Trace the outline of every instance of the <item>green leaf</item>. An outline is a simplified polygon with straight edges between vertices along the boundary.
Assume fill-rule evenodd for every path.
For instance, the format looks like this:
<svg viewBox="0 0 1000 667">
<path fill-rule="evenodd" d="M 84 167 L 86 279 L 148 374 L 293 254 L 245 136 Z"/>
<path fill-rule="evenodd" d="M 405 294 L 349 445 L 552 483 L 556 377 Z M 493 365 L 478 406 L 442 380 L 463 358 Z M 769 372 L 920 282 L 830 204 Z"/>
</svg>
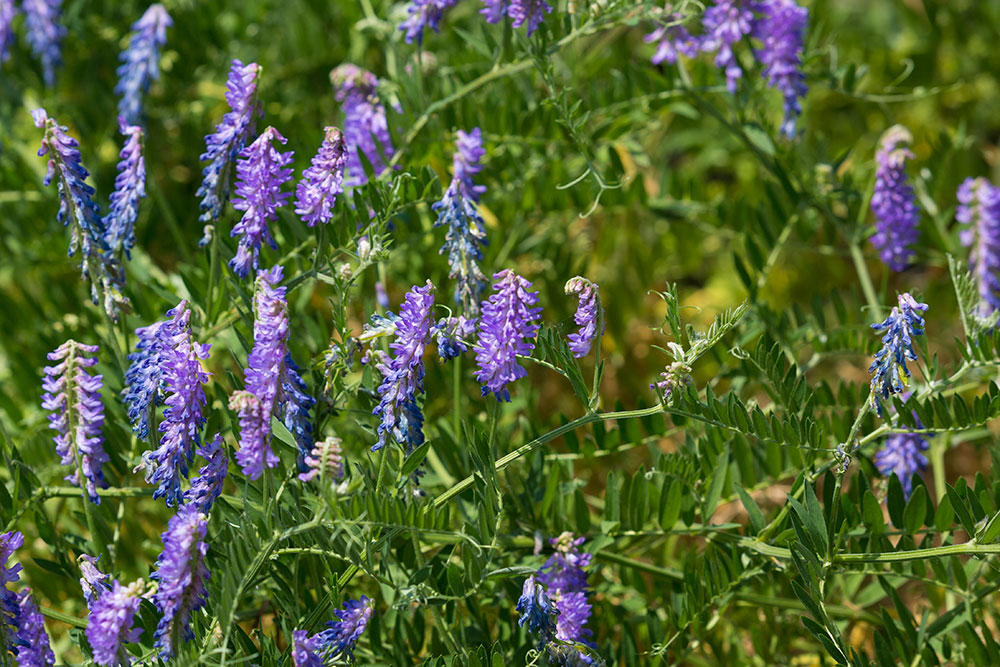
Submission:
<svg viewBox="0 0 1000 667">
<path fill-rule="evenodd" d="M 897 476 L 894 472 L 889 479 L 887 498 L 887 505 L 891 522 L 896 528 L 903 528 L 903 514 L 905 507 L 905 497 L 902 486 Z"/>
<path fill-rule="evenodd" d="M 885 524 L 882 509 L 871 490 L 866 490 L 862 499 L 863 515 L 864 521 L 872 533 L 877 535 L 883 533 L 885 529 Z"/>
<path fill-rule="evenodd" d="M 684 483 L 679 479 L 668 477 L 664 479 L 666 480 L 672 480 L 665 495 L 665 501 L 663 499 L 659 520 L 660 526 L 665 530 L 670 530 L 676 523 L 680 517 L 682 497 Z M 661 491 L 661 499 L 664 495 Z"/>
<path fill-rule="evenodd" d="M 734 487 L 744 507 L 747 511 L 753 534 L 756 534 L 763 530 L 766 524 L 765 519 L 758 505 L 743 487 L 737 484 Z"/>
<path fill-rule="evenodd" d="M 946 493 L 948 498 L 951 502 L 952 507 L 960 522 L 968 535 L 975 535 L 975 522 L 967 506 L 956 490 L 950 484 L 946 484 Z"/>
<path fill-rule="evenodd" d="M 408 477 L 415 472 L 424 461 L 432 443 L 429 440 L 412 452 L 405 460 L 400 472 L 400 477 L 404 478 Z"/>
<path fill-rule="evenodd" d="M 922 485 L 917 485 L 914 489 L 909 500 L 906 505 L 903 515 L 903 524 L 906 531 L 911 534 L 915 534 L 922 526 L 926 517 L 927 497 L 926 487 Z"/>
<path fill-rule="evenodd" d="M 728 470 L 730 451 L 728 445 L 723 452 L 719 454 L 710 481 L 709 489 L 705 499 L 702 514 L 705 521 L 709 521 L 721 496 Z"/>
</svg>

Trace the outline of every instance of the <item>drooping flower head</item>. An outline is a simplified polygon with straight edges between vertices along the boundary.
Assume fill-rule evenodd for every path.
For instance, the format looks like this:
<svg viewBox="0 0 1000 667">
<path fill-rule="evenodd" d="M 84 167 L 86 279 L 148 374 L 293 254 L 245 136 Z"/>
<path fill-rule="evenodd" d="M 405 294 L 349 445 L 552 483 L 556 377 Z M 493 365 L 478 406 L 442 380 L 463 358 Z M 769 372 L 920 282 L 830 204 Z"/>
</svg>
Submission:
<svg viewBox="0 0 1000 667">
<path fill-rule="evenodd" d="M 201 442 L 200 432 L 206 420 L 203 410 L 206 400 L 203 388 L 209 376 L 200 363 L 209 356 L 209 346 L 194 341 L 190 325 L 190 312 L 187 302 L 182 300 L 175 308 L 167 312 L 167 319 L 157 330 L 159 363 L 162 367 L 162 383 L 165 407 L 159 429 L 162 434 L 159 447 L 142 455 L 142 465 L 147 483 L 157 484 L 153 498 L 164 497 L 168 507 L 182 502 L 181 478 L 187 476 L 196 448 Z"/>
<path fill-rule="evenodd" d="M 111 577 L 98 568 L 99 557 L 96 558 L 86 554 L 81 554 L 78 558 L 78 562 L 81 572 L 80 584 L 88 609 L 92 608 L 93 603 L 97 601 L 103 593 L 111 588 Z"/>
<path fill-rule="evenodd" d="M 104 222 L 101 218 L 98 205 L 92 199 L 95 190 L 85 182 L 89 173 L 82 163 L 77 141 L 67 134 L 67 129 L 48 116 L 43 108 L 31 111 L 35 126 L 44 131 L 38 156 L 49 156 L 46 176 L 43 182 L 46 187 L 56 180 L 60 204 L 57 220 L 70 228 L 71 236 L 69 248 L 70 257 L 80 248 L 82 276 L 90 279 L 91 297 L 94 303 L 100 303 L 100 297 L 103 292 L 104 309 L 113 320 L 117 319 L 119 311 L 128 307 L 128 301 L 121 292 L 124 287 L 124 273 L 118 261 L 108 251 Z"/>
<path fill-rule="evenodd" d="M 6 62 L 9 58 L 9 46 L 13 40 L 13 21 L 17 11 L 14 0 L 0 0 L 0 63 Z"/>
<path fill-rule="evenodd" d="M 339 482 L 344 476 L 344 463 L 341 446 L 342 440 L 333 435 L 323 440 L 316 441 L 311 452 L 305 458 L 305 462 L 308 467 L 308 471 L 298 474 L 299 479 L 304 482 L 308 482 L 318 477 L 322 480 L 332 483 Z"/>
<path fill-rule="evenodd" d="M 19 617 L 19 602 L 17 594 L 10 590 L 9 585 L 20 580 L 21 566 L 18 562 L 8 567 L 8 563 L 13 556 L 15 551 L 23 546 L 24 539 L 22 534 L 16 530 L 0 534 L 0 655 L 6 656 L 10 652 L 17 653 L 16 639 Z"/>
<path fill-rule="evenodd" d="M 317 153 L 313 158 L 310 167 L 305 170 L 296 190 L 295 211 L 310 228 L 319 223 L 328 224 L 332 217 L 332 210 L 338 195 L 343 192 L 344 171 L 349 155 L 344 136 L 337 127 L 327 126 L 325 130 L 325 137 Z"/>
<path fill-rule="evenodd" d="M 44 619 L 32 597 L 30 589 L 26 588 L 18 596 L 18 628 L 16 637 L 17 651 L 17 664 L 21 667 L 47 667 L 55 665 L 55 656 L 50 645 L 50 640 L 44 626 Z"/>
<path fill-rule="evenodd" d="M 92 503 L 101 504 L 97 489 L 108 487 L 103 475 L 102 466 L 110 460 L 103 448 L 104 439 L 101 430 L 104 423 L 104 416 L 100 393 L 103 384 L 102 375 L 91 375 L 87 369 L 97 364 L 96 354 L 99 347 L 81 344 L 69 339 L 46 357 L 51 361 L 60 362 L 53 366 L 44 368 L 42 407 L 51 412 L 49 416 L 50 428 L 57 432 L 53 437 L 61 464 L 71 466 L 72 472 L 64 478 L 74 485 L 82 488 Z"/>
<path fill-rule="evenodd" d="M 789 138 L 794 137 L 796 120 L 801 113 L 800 99 L 807 93 L 807 87 L 802 69 L 802 58 L 804 34 L 809 15 L 808 9 L 798 6 L 795 0 L 764 0 L 757 5 L 762 15 L 756 22 L 753 30 L 754 36 L 762 42 L 762 48 L 756 51 L 756 55 L 763 68 L 763 73 L 769 85 L 777 89 L 783 95 L 784 119 L 781 128 L 782 133 Z"/>
<path fill-rule="evenodd" d="M 142 151 L 143 133 L 140 127 L 126 124 L 124 117 L 119 117 L 120 132 L 126 137 L 126 141 L 120 153 L 120 161 L 117 166 L 118 172 L 115 182 L 115 187 L 110 199 L 110 211 L 104 222 L 106 242 L 110 250 L 117 253 L 124 251 L 125 255 L 130 258 L 130 251 L 135 243 L 134 226 L 137 216 L 140 199 L 145 198 L 145 163 Z"/>
<path fill-rule="evenodd" d="M 534 323 L 539 319 L 542 307 L 534 307 L 538 300 L 538 293 L 529 291 L 532 283 L 519 276 L 511 268 L 494 274 L 494 293 L 482 307 L 482 315 L 479 320 L 479 337 L 475 347 L 478 367 L 477 379 L 482 385 L 482 392 L 484 396 L 491 392 L 500 400 L 510 401 L 510 395 L 506 385 L 528 374 L 517 360 L 517 355 L 528 355 L 534 348 L 533 340 L 537 335 L 540 326 Z"/>
<path fill-rule="evenodd" d="M 221 493 L 227 473 L 228 461 L 221 434 L 216 434 L 214 438 L 197 449 L 196 453 L 206 461 L 206 465 L 201 468 L 197 476 L 193 479 L 190 487 L 184 494 L 184 503 L 193 504 L 205 515 L 209 515 L 213 505 Z"/>
<path fill-rule="evenodd" d="M 919 239 L 919 210 L 916 203 L 914 191 L 907 179 L 905 168 L 906 161 L 915 157 L 908 147 L 913 137 L 907 129 L 896 124 L 884 133 L 876 156 L 877 170 L 874 190 L 871 200 L 871 209 L 875 216 L 877 232 L 870 238 L 883 261 L 893 272 L 905 269 L 913 253 L 912 247 Z"/>
<path fill-rule="evenodd" d="M 207 519 L 195 505 L 181 505 L 174 516 L 169 519 L 167 530 L 162 534 L 163 550 L 157 561 L 157 569 L 150 577 L 159 581 L 159 586 L 154 597 L 154 603 L 162 615 L 155 633 L 155 646 L 160 649 L 159 657 L 166 661 L 173 657 L 181 641 L 187 641 L 193 638 L 193 632 L 190 627 L 190 615 L 204 606 L 207 601 L 206 583 L 210 575 L 204 561 L 209 547 L 204 540 L 207 529 Z"/>
<path fill-rule="evenodd" d="M 233 228 L 231 236 L 240 236 L 237 252 L 229 265 L 239 277 L 246 278 L 252 270 L 259 269 L 259 252 L 262 242 L 266 242 L 273 250 L 278 248 L 269 228 L 269 224 L 277 219 L 277 209 L 285 205 L 292 193 L 282 191 L 282 186 L 292 178 L 293 169 L 289 166 L 293 158 L 293 152 L 278 152 L 272 142 L 276 141 L 284 145 L 287 141 L 277 130 L 269 125 L 253 143 L 241 152 L 237 167 L 236 197 L 233 204 L 234 209 L 244 211 L 242 218 Z"/>
<path fill-rule="evenodd" d="M 287 345 L 289 332 L 288 309 L 284 286 L 278 286 L 284 274 L 282 267 L 277 265 L 268 270 L 258 271 L 254 301 L 254 346 L 250 354 L 245 374 L 246 390 L 235 392 L 230 400 L 230 408 L 239 411 L 240 437 L 236 458 L 245 475 L 253 479 L 259 478 L 265 467 L 274 468 L 279 461 L 270 448 L 272 416 L 279 416 L 295 437 L 300 451 L 300 472 L 304 472 L 305 456 L 311 452 L 313 444 L 308 412 L 315 402 L 305 391 L 305 385 L 292 360 Z"/>
<path fill-rule="evenodd" d="M 585 540 L 584 537 L 575 538 L 571 532 L 564 532 L 559 536 L 550 540 L 550 544 L 554 547 L 555 551 L 541 568 L 537 576 L 538 581 L 547 588 L 550 594 L 584 591 L 587 586 L 587 576 L 585 568 L 590 566 L 594 555 L 578 550 Z"/>
<path fill-rule="evenodd" d="M 749 3 L 743 3 L 738 0 L 719 0 L 716 4 L 706 9 L 702 19 L 704 30 L 700 46 L 703 51 L 715 51 L 715 66 L 725 73 L 728 91 L 735 94 L 737 85 L 742 76 L 742 71 L 732 47 L 752 32 L 754 16 Z"/>
<path fill-rule="evenodd" d="M 203 168 L 203 180 L 197 194 L 201 199 L 201 221 L 209 223 L 218 219 L 225 204 L 229 197 L 230 181 L 233 163 L 246 144 L 247 139 L 254 131 L 257 117 L 262 113 L 256 94 L 261 68 L 255 62 L 245 65 L 239 60 L 234 59 L 227 83 L 226 99 L 230 108 L 212 134 L 206 136 L 206 151 L 200 157 L 201 162 L 210 162 Z"/>
<path fill-rule="evenodd" d="M 578 332 L 569 334 L 569 347 L 575 358 L 582 358 L 588 354 L 594 341 L 604 330 L 603 311 L 598 286 L 582 277 L 578 276 L 567 281 L 565 288 L 565 294 L 574 294 L 578 296 L 578 307 L 574 316 L 574 321 L 580 328 Z"/>
<path fill-rule="evenodd" d="M 92 649 L 95 663 L 105 667 L 129 666 L 132 661 L 124 645 L 138 642 L 143 630 L 134 626 L 135 616 L 139 610 L 141 597 L 146 587 L 141 579 L 127 586 L 123 586 L 119 581 L 114 581 L 111 589 L 105 591 L 91 608 L 86 629 L 86 635 Z"/>
<path fill-rule="evenodd" d="M 353 659 L 353 652 L 358 640 L 366 628 L 374 612 L 374 601 L 363 595 L 359 600 L 348 600 L 342 609 L 335 610 L 334 614 L 340 620 L 328 622 L 327 629 L 320 633 L 325 650 L 329 651 L 332 655 L 343 655 Z"/>
<path fill-rule="evenodd" d="M 445 12 L 456 4 L 457 0 L 410 0 L 408 7 L 408 18 L 399 26 L 399 30 L 406 32 L 404 38 L 407 44 L 415 42 L 422 43 L 425 29 L 429 28 L 438 33 L 440 22 Z"/>
<path fill-rule="evenodd" d="M 527 624 L 530 632 L 539 635 L 541 645 L 550 640 L 555 635 L 558 611 L 546 593 L 542 585 L 537 583 L 534 576 L 529 576 L 524 582 L 521 595 L 516 605 L 516 610 L 521 614 L 518 622 L 521 627 Z"/>
<path fill-rule="evenodd" d="M 417 394 L 422 393 L 424 372 L 423 356 L 433 323 L 432 312 L 434 301 L 432 283 L 428 280 L 424 287 L 414 287 L 407 293 L 401 306 L 394 340 L 389 346 L 394 355 L 383 358 L 376 366 L 384 378 L 378 390 L 381 398 L 373 413 L 382 418 L 378 428 L 378 442 L 372 446 L 372 451 L 376 451 L 386 445 L 389 436 L 398 426 L 404 406 L 414 409 Z"/>
<path fill-rule="evenodd" d="M 956 215 L 957 221 L 970 225 L 959 234 L 963 245 L 971 248 L 969 259 L 969 268 L 976 282 L 980 299 L 977 312 L 980 317 L 987 317 L 1000 308 L 1000 241 L 1000 189 L 983 178 L 967 178 L 958 189 L 959 206 Z"/>
<path fill-rule="evenodd" d="M 345 115 L 344 136 L 348 149 L 346 184 L 351 187 L 365 184 L 369 180 L 359 157 L 362 152 L 376 176 L 380 174 L 387 168 L 386 160 L 391 159 L 394 152 L 388 128 L 385 108 L 377 96 L 378 79 L 371 73 L 352 64 L 342 64 L 330 72 L 330 79 L 333 86 L 336 100 L 341 103 Z"/>
<path fill-rule="evenodd" d="M 657 48 L 650 61 L 655 65 L 666 64 L 676 64 L 679 55 L 684 55 L 690 58 L 697 56 L 701 47 L 701 42 L 700 38 L 693 36 L 683 24 L 683 16 L 679 13 L 671 11 L 671 5 L 668 1 L 663 11 L 663 20 L 654 31 L 644 36 L 644 42 L 649 43 L 656 43 Z"/>
<path fill-rule="evenodd" d="M 872 408 L 882 417 L 882 401 L 887 400 L 890 395 L 902 393 L 905 389 L 911 372 L 905 362 L 916 361 L 918 357 L 913 347 L 913 337 L 924 333 L 924 318 L 918 313 L 925 312 L 928 308 L 928 304 L 918 303 L 908 292 L 898 296 L 898 304 L 883 322 L 871 325 L 872 330 L 885 332 L 882 338 L 882 347 L 876 354 L 868 370 L 872 375 L 870 401 Z"/>
<path fill-rule="evenodd" d="M 294 667 L 323 667 L 323 661 L 321 657 L 322 649 L 322 637 L 320 633 L 309 637 L 307 632 L 303 630 L 295 630 L 292 634 L 292 647 L 291 654 Z"/>
<path fill-rule="evenodd" d="M 22 0 L 21 7 L 25 14 L 25 22 L 27 30 L 27 38 L 33 53 L 41 61 L 44 81 L 47 86 L 55 85 L 55 70 L 62 62 L 59 43 L 66 34 L 66 29 L 60 22 L 62 0 Z"/>
<path fill-rule="evenodd" d="M 118 107 L 120 115 L 124 117 L 129 124 L 139 124 L 142 117 L 142 95 L 147 92 L 152 82 L 159 79 L 159 66 L 160 50 L 166 42 L 166 29 L 172 25 L 172 21 L 162 4 L 157 3 L 150 6 L 139 20 L 132 25 L 133 34 L 130 39 L 128 48 L 120 54 L 121 65 L 117 69 L 119 80 L 115 88 L 115 93 L 120 96 Z"/>
</svg>

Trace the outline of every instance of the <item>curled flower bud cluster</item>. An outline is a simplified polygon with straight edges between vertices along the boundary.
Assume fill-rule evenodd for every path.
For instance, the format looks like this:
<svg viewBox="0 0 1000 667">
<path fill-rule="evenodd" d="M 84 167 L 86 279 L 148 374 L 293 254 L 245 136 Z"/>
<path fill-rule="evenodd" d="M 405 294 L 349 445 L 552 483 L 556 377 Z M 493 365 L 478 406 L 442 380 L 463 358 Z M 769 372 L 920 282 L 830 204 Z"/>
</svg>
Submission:
<svg viewBox="0 0 1000 667">
<path fill-rule="evenodd" d="M 330 436 L 324 440 L 316 441 L 312 450 L 304 459 L 309 471 L 298 474 L 299 479 L 304 482 L 308 482 L 318 477 L 323 480 L 333 483 L 341 480 L 344 476 L 344 462 L 341 448 L 342 440 L 334 436 Z"/>
<path fill-rule="evenodd" d="M 868 370 L 872 376 L 871 383 L 870 404 L 879 416 L 882 416 L 882 401 L 887 400 L 891 394 L 901 394 L 906 388 L 910 374 L 906 361 L 915 361 L 919 358 L 913 348 L 913 338 L 924 333 L 924 318 L 919 314 L 928 310 L 928 305 L 917 302 L 908 292 L 898 296 L 898 304 L 883 322 L 871 325 L 872 330 L 885 332 L 882 338 L 882 347 L 876 354 Z"/>
</svg>

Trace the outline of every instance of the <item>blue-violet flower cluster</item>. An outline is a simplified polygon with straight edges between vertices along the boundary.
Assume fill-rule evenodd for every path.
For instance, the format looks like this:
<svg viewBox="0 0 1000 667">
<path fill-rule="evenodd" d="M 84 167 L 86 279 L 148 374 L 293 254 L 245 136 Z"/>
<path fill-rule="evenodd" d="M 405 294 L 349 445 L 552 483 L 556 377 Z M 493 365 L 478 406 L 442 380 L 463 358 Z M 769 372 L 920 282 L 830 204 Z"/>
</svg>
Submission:
<svg viewBox="0 0 1000 667">
<path fill-rule="evenodd" d="M 293 667 L 323 667 L 323 662 L 321 655 L 323 651 L 322 642 L 322 636 L 317 634 L 310 637 L 306 631 L 302 630 L 295 630 L 292 634 L 292 644 L 291 655 L 293 663 Z"/>
<path fill-rule="evenodd" d="M 405 32 L 404 38 L 407 43 L 422 43 L 424 32 L 428 27 L 438 33 L 440 22 L 445 12 L 456 4 L 457 0 L 411 0 L 408 6 L 408 18 L 399 26 L 400 30 Z"/>
<path fill-rule="evenodd" d="M 27 30 L 27 39 L 35 56 L 41 61 L 44 81 L 47 86 L 55 85 L 55 70 L 62 62 L 59 43 L 66 34 L 66 29 L 60 22 L 62 0 L 22 0 L 21 7 L 25 15 L 25 22 Z"/>
<path fill-rule="evenodd" d="M 132 25 L 133 34 L 130 39 L 128 47 L 120 56 L 121 64 L 117 70 L 119 79 L 114 92 L 120 96 L 118 107 L 119 113 L 130 124 L 139 124 L 142 118 L 142 95 L 147 92 L 151 83 L 159 78 L 159 68 L 160 50 L 166 42 L 166 29 L 172 25 L 172 21 L 162 4 L 156 3 L 149 7 L 139 20 Z"/>
<path fill-rule="evenodd" d="M 971 248 L 969 259 L 969 269 L 976 281 L 979 297 L 978 316 L 985 318 L 1000 309 L 1000 218 L 1000 189 L 983 178 L 968 178 L 959 187 L 957 195 L 959 205 L 956 215 L 958 221 L 969 226 L 960 233 L 961 244 Z"/>
<path fill-rule="evenodd" d="M 599 289 L 597 285 L 577 275 L 566 282 L 565 289 L 565 294 L 574 294 L 578 296 L 578 307 L 574 316 L 574 321 L 579 328 L 578 332 L 568 334 L 569 347 L 575 358 L 582 358 L 588 354 L 595 339 L 599 336 L 598 328 L 603 336 L 604 326 L 603 308 L 600 298 Z"/>
<path fill-rule="evenodd" d="M 0 63 L 6 62 L 9 58 L 9 46 L 13 40 L 13 21 L 17 11 L 14 0 L 0 0 Z"/>
<path fill-rule="evenodd" d="M 529 291 L 532 284 L 509 268 L 495 274 L 494 293 L 482 307 L 482 315 L 479 320 L 479 336 L 475 347 L 477 363 L 479 367 L 476 377 L 482 386 L 482 396 L 492 392 L 498 400 L 510 401 L 508 384 L 528 374 L 517 360 L 517 355 L 528 355 L 534 348 L 533 340 L 537 335 L 540 326 L 534 323 L 539 319 L 542 308 L 534 306 L 538 301 L 538 293 Z"/>
<path fill-rule="evenodd" d="M 763 67 L 763 73 L 770 86 L 775 88 L 783 95 L 784 115 L 781 132 L 790 139 L 795 136 L 796 120 L 801 113 L 800 99 L 805 96 L 808 89 L 802 69 L 802 56 L 805 30 L 809 16 L 808 9 L 799 6 L 794 0 L 763 0 L 758 6 L 762 16 L 754 25 L 754 36 L 761 41 L 763 47 L 756 51 L 757 58 Z"/>
<path fill-rule="evenodd" d="M 125 648 L 125 644 L 138 642 L 143 630 L 134 626 L 135 617 L 139 610 L 142 595 L 145 587 L 141 579 L 128 586 L 123 586 L 119 581 L 114 581 L 110 589 L 106 590 L 91 607 L 86 630 L 87 639 L 92 649 L 95 664 L 105 667 L 122 665 L 127 666 L 132 662 Z"/>
<path fill-rule="evenodd" d="M 914 476 L 927 469 L 928 461 L 923 452 L 927 450 L 929 445 L 925 437 L 916 433 L 900 433 L 890 435 L 880 451 L 876 453 L 875 458 L 876 467 L 882 475 L 888 476 L 895 473 L 900 481 L 905 495 L 908 499 L 912 491 Z M 918 419 L 918 429 L 922 427 Z"/>
<path fill-rule="evenodd" d="M 160 582 L 153 602 L 162 614 L 155 633 L 155 646 L 160 649 L 159 657 L 165 661 L 174 656 L 180 640 L 188 641 L 194 636 L 189 624 L 191 614 L 204 606 L 207 601 L 206 583 L 210 575 L 204 562 L 208 547 L 204 540 L 207 529 L 207 520 L 194 504 L 185 504 L 178 508 L 177 513 L 169 520 L 167 530 L 162 534 L 163 550 L 157 561 L 157 569 L 150 577 Z"/>
<path fill-rule="evenodd" d="M 376 176 L 387 168 L 386 159 L 391 159 L 394 152 L 388 128 L 385 108 L 377 96 L 378 79 L 371 73 L 352 64 L 343 64 L 331 71 L 330 76 L 336 100 L 341 103 L 345 115 L 344 136 L 348 149 L 346 183 L 350 187 L 366 184 L 368 180 L 360 158 L 362 152 Z"/>
<path fill-rule="evenodd" d="M 17 664 L 21 667 L 47 667 L 55 665 L 55 656 L 50 645 L 50 639 L 44 627 L 44 619 L 33 599 L 30 589 L 26 588 L 18 595 L 18 626 L 16 638 L 17 648 Z"/>
<path fill-rule="evenodd" d="M 337 127 L 327 126 L 325 130 L 325 136 L 317 153 L 311 161 L 311 166 L 305 170 L 296 190 L 295 212 L 310 228 L 319 223 L 328 224 L 332 217 L 332 210 L 338 195 L 343 192 L 344 170 L 349 156 L 344 136 Z"/>
<path fill-rule="evenodd" d="M 329 652 L 331 656 L 342 655 L 353 659 L 353 652 L 358 640 L 366 628 L 374 612 L 374 602 L 365 596 L 361 596 L 360 600 L 348 600 L 342 609 L 335 610 L 334 614 L 340 620 L 328 622 L 327 629 L 320 632 L 324 646 L 324 650 Z"/>
<path fill-rule="evenodd" d="M 871 325 L 872 330 L 885 332 L 882 338 L 882 347 L 876 354 L 868 370 L 872 374 L 870 400 L 871 405 L 878 415 L 882 417 L 882 401 L 887 400 L 890 395 L 903 393 L 907 385 L 910 374 L 906 361 L 916 361 L 918 357 L 913 347 L 913 337 L 924 333 L 924 319 L 920 314 L 928 309 L 928 304 L 918 303 L 908 292 L 898 296 L 898 304 L 883 322 Z"/>
<path fill-rule="evenodd" d="M 5 655 L 9 652 L 17 653 L 16 636 L 19 623 L 19 606 L 17 594 L 10 590 L 9 585 L 20 580 L 21 565 L 17 562 L 8 567 L 8 563 L 13 556 L 15 551 L 23 546 L 24 539 L 22 534 L 16 530 L 0 534 L 0 655 Z"/>
<path fill-rule="evenodd" d="M 510 18 L 515 29 L 526 26 L 528 37 L 536 30 L 544 19 L 545 15 L 552 12 L 552 7 L 544 0 L 483 0 L 485 6 L 481 11 L 488 23 L 499 23 L 505 15 Z"/>
<path fill-rule="evenodd" d="M 117 166 L 118 174 L 115 181 L 115 186 L 110 198 L 110 211 L 104 222 L 106 241 L 110 251 L 118 253 L 124 251 L 125 255 L 130 258 L 130 251 L 135 243 L 134 226 L 138 212 L 139 201 L 146 196 L 145 187 L 146 174 L 145 169 L 145 162 L 142 152 L 143 131 L 139 126 L 128 125 L 123 117 L 119 117 L 120 132 L 126 137 L 126 141 L 120 153 L 120 160 Z"/>
<path fill-rule="evenodd" d="M 194 504 L 202 514 L 208 514 L 221 493 L 227 473 L 228 459 L 221 434 L 216 434 L 212 440 L 208 441 L 196 450 L 196 454 L 204 459 L 207 463 L 199 471 L 197 476 L 192 480 L 190 488 L 184 494 L 184 504 Z"/>
<path fill-rule="evenodd" d="M 907 179 L 905 168 L 906 161 L 915 157 L 908 147 L 912 140 L 912 134 L 905 128 L 896 124 L 883 134 L 876 156 L 877 167 L 875 184 L 870 206 L 875 218 L 876 232 L 870 239 L 879 252 L 880 259 L 893 271 L 901 271 L 905 269 L 913 252 L 912 247 L 919 239 L 919 210 L 916 203 L 914 191 Z"/>
</svg>

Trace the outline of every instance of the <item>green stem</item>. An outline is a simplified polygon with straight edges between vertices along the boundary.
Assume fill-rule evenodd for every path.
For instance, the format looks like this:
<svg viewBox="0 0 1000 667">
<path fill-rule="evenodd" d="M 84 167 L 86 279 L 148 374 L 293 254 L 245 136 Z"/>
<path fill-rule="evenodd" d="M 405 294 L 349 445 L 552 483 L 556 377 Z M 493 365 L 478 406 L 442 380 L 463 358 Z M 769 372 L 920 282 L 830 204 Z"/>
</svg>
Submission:
<svg viewBox="0 0 1000 667">
<path fill-rule="evenodd" d="M 850 252 L 863 293 L 876 321 L 882 320 L 881 310 L 882 312 L 881 304 L 874 287 L 865 259 L 857 242 L 852 239 L 849 244 Z"/>
</svg>

